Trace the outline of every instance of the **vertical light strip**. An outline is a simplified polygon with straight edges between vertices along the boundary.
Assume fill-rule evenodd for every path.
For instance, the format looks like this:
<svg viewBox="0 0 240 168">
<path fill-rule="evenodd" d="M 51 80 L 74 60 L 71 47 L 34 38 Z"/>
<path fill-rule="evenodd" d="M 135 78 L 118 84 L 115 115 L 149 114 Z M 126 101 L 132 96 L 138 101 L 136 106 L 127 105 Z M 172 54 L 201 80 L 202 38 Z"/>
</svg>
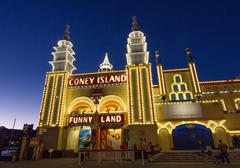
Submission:
<svg viewBox="0 0 240 168">
<path fill-rule="evenodd" d="M 196 80 L 197 83 L 196 84 L 198 89 L 198 93 L 201 93 L 201 89 L 199 84 L 198 75 L 196 71 L 195 63 L 193 63 L 193 68 Z"/>
<path fill-rule="evenodd" d="M 159 86 L 159 90 L 161 97 L 163 95 L 162 84 L 160 74 L 160 65 L 157 65 L 157 70 L 158 80 Z"/>
<path fill-rule="evenodd" d="M 139 81 L 140 83 L 139 74 L 139 67 L 135 66 L 137 67 L 134 68 L 136 72 L 137 87 L 138 93 L 137 92 L 138 97 L 138 101 L 139 115 L 140 122 L 142 125 L 143 121 L 142 106 L 141 95 L 140 85 Z"/>
<path fill-rule="evenodd" d="M 138 83 L 140 90 L 139 88 L 139 93 L 140 103 L 139 103 L 141 107 L 140 110 L 141 108 L 141 119 L 142 123 L 145 123 L 145 115 L 142 113 L 146 113 L 144 106 L 143 95 L 143 91 L 142 86 L 143 88 L 142 83 L 142 76 L 141 69 L 143 69 L 139 66 L 137 69 L 138 77 Z"/>
<path fill-rule="evenodd" d="M 49 83 L 49 78 L 47 74 L 46 76 L 44 88 L 44 91 L 43 92 L 41 105 L 39 117 L 39 127 L 42 127 L 43 125 L 42 121 L 43 123 L 44 114 L 45 116 L 43 109 L 44 111 L 46 102 L 44 101 L 46 101 L 46 97 L 48 89 Z"/>
<path fill-rule="evenodd" d="M 49 118 L 50 116 L 50 123 L 48 124 L 52 125 L 53 124 L 52 121 L 53 123 L 53 118 L 55 114 L 54 115 L 55 109 L 56 98 L 58 83 L 59 77 L 58 73 L 56 76 L 55 74 L 55 80 L 53 94 L 52 92 L 53 96 L 53 97 L 52 101 L 53 99 L 51 107 L 51 112 Z"/>
<path fill-rule="evenodd" d="M 240 98 L 236 98 L 234 101 L 236 110 L 239 110 L 240 108 L 238 102 L 239 100 L 240 102 Z"/>
<path fill-rule="evenodd" d="M 149 78 L 149 82 L 150 92 L 150 96 L 151 100 L 150 98 L 151 102 L 150 100 L 151 106 L 151 110 L 152 108 L 151 114 L 153 114 L 152 119 L 153 125 L 156 121 L 157 123 L 157 117 L 156 110 L 154 105 L 155 103 L 154 104 L 153 93 L 153 89 L 152 82 L 153 84 L 152 79 L 152 75 L 151 64 L 149 64 L 149 70 L 148 71 L 150 80 Z"/>
<path fill-rule="evenodd" d="M 147 91 L 149 102 L 149 108 L 150 122 L 149 122 L 145 124 L 152 124 L 153 120 L 153 115 L 152 104 L 151 89 L 150 75 L 149 72 L 149 65 L 150 64 L 144 66 L 144 67 L 146 74 L 146 81 L 147 79 L 146 84 L 145 88 L 146 87 L 147 87 Z"/>
<path fill-rule="evenodd" d="M 66 112 L 66 104 L 65 104 L 67 93 L 68 85 L 68 81 L 69 75 L 70 74 L 66 73 L 64 75 L 64 83 L 62 87 L 63 88 L 62 92 L 61 107 L 60 113 L 59 116 L 60 114 L 59 122 L 59 126 L 63 126 L 65 124 L 63 123 L 65 118 Z"/>
<path fill-rule="evenodd" d="M 127 81 L 128 79 L 127 83 L 127 87 L 128 91 L 127 95 L 128 97 L 127 96 L 128 104 L 128 108 L 129 106 L 128 113 L 128 124 L 132 124 L 133 122 L 132 109 L 131 105 L 132 107 L 131 95 L 130 91 L 131 93 L 131 81 L 129 77 L 129 69 L 127 66 L 126 70 L 127 74 Z"/>
<path fill-rule="evenodd" d="M 62 112 L 63 114 L 62 107 L 63 109 L 63 104 L 64 94 L 63 93 L 66 86 L 65 85 L 65 80 L 66 76 L 65 78 L 66 75 L 64 74 L 60 76 L 62 77 L 62 79 L 60 91 L 59 98 L 58 114 L 56 122 L 57 125 L 62 126 L 59 122 L 59 121 L 61 117 Z"/>
<path fill-rule="evenodd" d="M 224 100 L 223 99 L 219 100 L 221 101 L 223 108 L 224 111 L 227 111 L 226 105 Z"/>
<path fill-rule="evenodd" d="M 160 65 L 160 74 L 162 85 L 163 95 L 167 95 L 166 94 L 165 81 L 163 75 L 162 65 L 161 67 Z"/>
<path fill-rule="evenodd" d="M 190 70 L 192 78 L 192 79 L 194 86 L 195 93 L 199 93 L 198 92 L 195 79 L 194 74 L 192 67 L 192 65 L 193 64 L 189 63 Z"/>
<path fill-rule="evenodd" d="M 50 123 L 51 119 L 52 109 L 53 108 L 52 105 L 55 98 L 54 97 L 55 90 L 56 80 L 56 75 L 53 75 L 53 90 L 51 90 L 51 97 L 49 107 L 50 105 L 49 109 L 49 113 L 47 121 L 47 125 L 48 125 L 52 124 Z"/>
</svg>

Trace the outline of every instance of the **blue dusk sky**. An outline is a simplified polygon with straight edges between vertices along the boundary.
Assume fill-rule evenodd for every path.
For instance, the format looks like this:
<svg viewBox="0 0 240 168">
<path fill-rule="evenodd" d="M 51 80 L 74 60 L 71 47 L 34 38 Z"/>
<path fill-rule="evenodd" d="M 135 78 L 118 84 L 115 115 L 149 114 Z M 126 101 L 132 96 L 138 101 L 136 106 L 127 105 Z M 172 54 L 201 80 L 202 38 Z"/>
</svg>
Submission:
<svg viewBox="0 0 240 168">
<path fill-rule="evenodd" d="M 85 0 L 37 0 L 33 1 L 21 0 L 6 0 L 0 2 L 0 69 L 1 73 L 0 92 L 0 124 L 9 128 L 12 127 L 14 118 L 16 118 L 16 128 L 22 128 L 24 123 L 32 123 L 36 126 L 38 118 L 40 107 L 45 76 L 46 72 L 51 71 L 51 67 L 48 62 L 52 60 L 51 52 L 58 41 L 62 39 L 65 25 L 70 23 L 71 27 L 71 40 L 74 45 L 74 50 L 76 53 L 76 60 L 75 65 L 77 69 L 74 73 L 92 72 L 97 71 L 99 65 L 103 59 L 105 52 L 108 52 L 110 61 L 113 65 L 115 70 L 124 69 L 126 62 L 126 47 L 127 37 L 131 30 L 131 22 L 132 16 L 137 16 L 141 31 L 146 35 L 154 79 L 154 83 L 157 83 L 156 77 L 155 58 L 154 54 L 155 50 L 160 50 L 164 69 L 175 68 L 182 68 L 187 66 L 187 58 L 185 55 L 185 48 L 190 47 L 195 61 L 200 81 L 210 80 L 229 79 L 240 75 L 239 71 L 240 55 L 240 1 L 236 0 L 170 0 L 125 0 L 113 1 L 103 0 L 97 1 Z"/>
</svg>

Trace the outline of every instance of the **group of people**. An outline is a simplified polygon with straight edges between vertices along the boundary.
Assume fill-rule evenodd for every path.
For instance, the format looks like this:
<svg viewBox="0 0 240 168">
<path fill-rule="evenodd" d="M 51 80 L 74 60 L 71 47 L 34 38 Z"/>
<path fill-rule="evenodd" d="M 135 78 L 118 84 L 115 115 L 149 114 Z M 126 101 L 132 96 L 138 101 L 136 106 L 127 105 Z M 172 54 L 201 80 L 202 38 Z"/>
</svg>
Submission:
<svg viewBox="0 0 240 168">
<path fill-rule="evenodd" d="M 221 164 L 220 163 L 224 164 L 225 162 L 230 163 L 228 149 L 229 149 L 228 145 L 221 140 L 219 140 L 218 147 L 218 152 L 214 155 L 215 163 Z M 146 148 L 146 151 L 148 159 L 149 162 L 153 161 L 153 155 L 161 151 L 161 147 L 160 150 L 155 150 L 155 148 L 159 146 L 158 144 L 154 145 L 150 142 L 149 142 Z M 206 146 L 200 141 L 199 140 L 201 155 L 205 157 L 205 151 L 207 151 L 207 155 L 212 158 L 212 147 L 210 146 Z M 137 150 L 137 147 L 135 143 L 133 149 L 136 150 Z"/>
<path fill-rule="evenodd" d="M 153 145 L 152 142 L 149 142 L 145 147 L 144 149 L 143 147 L 139 149 L 144 151 L 144 155 L 146 152 L 149 163 L 150 162 L 154 161 L 153 160 L 153 155 L 160 152 L 161 150 L 161 148 L 160 148 L 156 150 L 155 148 L 159 146 L 159 144 Z M 140 154 L 141 155 L 140 153 L 136 153 L 140 150 L 137 149 L 137 145 L 135 144 L 133 145 L 133 149 L 135 152 L 135 158 L 139 158 L 141 156 L 137 156 Z M 120 148 L 121 150 L 121 145 Z"/>
<path fill-rule="evenodd" d="M 227 164 L 228 163 L 230 163 L 228 149 L 228 145 L 221 140 L 219 140 L 218 147 L 218 152 L 214 155 L 215 163 L 221 164 L 220 163 L 224 164 L 226 159 Z M 204 158 L 205 156 L 205 149 L 207 152 L 208 157 L 212 158 L 212 147 L 210 146 L 205 146 L 205 144 L 203 142 L 199 141 L 200 148 L 201 154 Z"/>
</svg>

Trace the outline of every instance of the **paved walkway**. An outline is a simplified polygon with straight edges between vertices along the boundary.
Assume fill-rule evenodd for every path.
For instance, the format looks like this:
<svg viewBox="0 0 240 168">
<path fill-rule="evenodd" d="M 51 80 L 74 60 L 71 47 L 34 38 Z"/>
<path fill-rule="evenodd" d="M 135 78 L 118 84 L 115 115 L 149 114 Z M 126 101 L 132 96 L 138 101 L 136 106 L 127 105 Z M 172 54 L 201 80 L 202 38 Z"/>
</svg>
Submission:
<svg viewBox="0 0 240 168">
<path fill-rule="evenodd" d="M 216 165 L 212 163 L 178 163 L 174 162 L 170 163 L 166 162 L 160 163 L 162 162 L 155 163 L 151 163 L 145 162 L 145 165 L 143 166 L 141 161 L 133 161 L 135 162 L 130 161 L 126 162 L 120 162 L 106 161 L 102 162 L 99 166 L 98 163 L 94 161 L 90 161 L 83 165 L 79 165 L 77 159 L 41 159 L 43 160 L 33 161 L 26 161 L 10 162 L 6 162 L 0 161 L 0 168 L 79 168 L 85 168 L 83 167 L 89 168 L 93 168 L 97 167 L 102 168 L 139 168 L 143 167 L 152 168 L 205 168 L 226 168 L 239 168 L 240 166 L 240 162 L 230 163 L 232 164 L 226 165 Z"/>
</svg>

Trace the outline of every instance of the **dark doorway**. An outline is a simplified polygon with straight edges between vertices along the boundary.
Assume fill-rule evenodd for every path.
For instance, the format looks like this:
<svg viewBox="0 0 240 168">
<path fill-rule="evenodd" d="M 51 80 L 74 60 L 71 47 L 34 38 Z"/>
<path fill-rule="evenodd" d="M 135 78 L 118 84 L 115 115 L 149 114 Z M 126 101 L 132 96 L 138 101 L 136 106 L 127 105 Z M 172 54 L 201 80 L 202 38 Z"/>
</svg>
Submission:
<svg viewBox="0 0 240 168">
<path fill-rule="evenodd" d="M 172 131 L 172 132 L 174 147 L 174 149 L 179 150 L 195 150 L 200 149 L 200 143 L 199 145 L 200 140 L 205 146 L 213 146 L 213 142 L 211 133 L 210 129 L 202 125 L 196 124 L 186 124 L 178 126 Z"/>
</svg>

